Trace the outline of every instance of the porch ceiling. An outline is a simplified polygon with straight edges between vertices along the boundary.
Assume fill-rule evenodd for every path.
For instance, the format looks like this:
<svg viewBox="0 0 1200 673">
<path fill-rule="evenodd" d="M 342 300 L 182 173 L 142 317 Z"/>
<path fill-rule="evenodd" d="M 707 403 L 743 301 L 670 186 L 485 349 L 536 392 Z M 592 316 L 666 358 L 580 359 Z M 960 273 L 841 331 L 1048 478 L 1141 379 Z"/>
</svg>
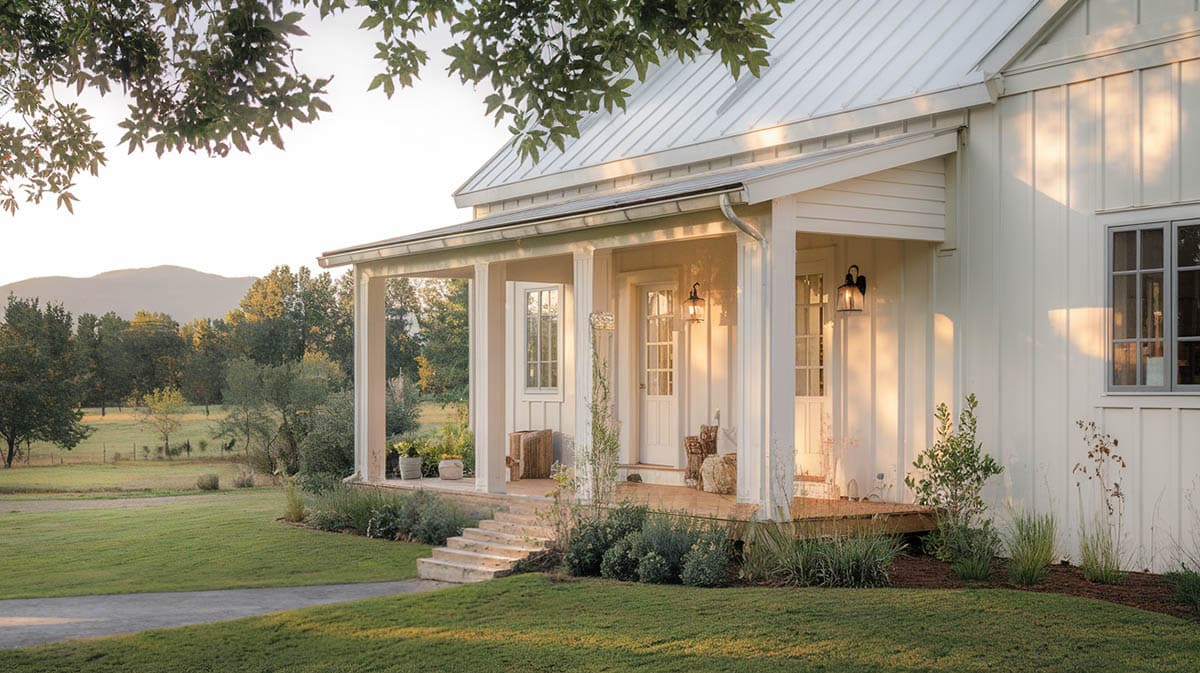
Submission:
<svg viewBox="0 0 1200 673">
<path fill-rule="evenodd" d="M 899 135 L 807 154 L 794 158 L 716 171 L 641 187 L 488 216 L 455 225 L 327 252 L 318 259 L 323 268 L 387 257 L 397 257 L 439 250 L 449 245 L 462 246 L 569 231 L 657 217 L 716 205 L 702 205 L 721 194 L 732 194 L 736 203 L 758 203 L 799 191 L 813 189 L 861 175 L 953 152 L 957 146 L 957 127 Z"/>
</svg>

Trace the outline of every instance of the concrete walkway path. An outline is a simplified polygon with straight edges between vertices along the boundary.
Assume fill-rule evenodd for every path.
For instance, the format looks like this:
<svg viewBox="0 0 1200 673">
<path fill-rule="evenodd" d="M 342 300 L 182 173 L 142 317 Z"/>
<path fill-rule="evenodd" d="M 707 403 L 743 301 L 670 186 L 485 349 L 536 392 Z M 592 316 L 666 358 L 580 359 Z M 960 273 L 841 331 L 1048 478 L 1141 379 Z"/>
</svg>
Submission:
<svg viewBox="0 0 1200 673">
<path fill-rule="evenodd" d="M 23 647 L 70 639 L 89 638 L 226 620 L 280 611 L 386 595 L 425 592 L 452 585 L 432 581 L 413 579 L 391 582 L 184 592 L 107 595 L 53 598 L 0 600 L 0 649 Z"/>
</svg>

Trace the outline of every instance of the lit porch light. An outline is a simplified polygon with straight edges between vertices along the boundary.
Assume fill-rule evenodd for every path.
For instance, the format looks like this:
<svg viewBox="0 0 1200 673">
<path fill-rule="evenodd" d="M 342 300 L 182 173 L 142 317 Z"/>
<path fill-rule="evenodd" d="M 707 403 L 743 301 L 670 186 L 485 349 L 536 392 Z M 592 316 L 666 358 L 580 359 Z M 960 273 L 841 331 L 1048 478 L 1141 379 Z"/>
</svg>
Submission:
<svg viewBox="0 0 1200 673">
<path fill-rule="evenodd" d="M 705 300 L 698 295 L 698 290 L 700 283 L 694 283 L 688 298 L 684 303 L 686 321 L 694 323 L 703 322 L 705 310 Z"/>
<path fill-rule="evenodd" d="M 852 265 L 848 268 L 845 278 L 845 282 L 838 288 L 837 311 L 845 313 L 850 312 L 859 312 L 863 310 L 865 294 L 867 290 L 867 280 L 865 276 L 860 274 L 858 265 Z"/>
</svg>

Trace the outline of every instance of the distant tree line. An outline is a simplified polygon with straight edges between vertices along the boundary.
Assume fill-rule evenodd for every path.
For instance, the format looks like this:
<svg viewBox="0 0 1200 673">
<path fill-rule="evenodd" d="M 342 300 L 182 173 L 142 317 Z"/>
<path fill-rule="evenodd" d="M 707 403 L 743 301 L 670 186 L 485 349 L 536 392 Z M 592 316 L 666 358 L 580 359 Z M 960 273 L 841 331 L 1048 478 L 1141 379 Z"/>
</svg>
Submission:
<svg viewBox="0 0 1200 673">
<path fill-rule="evenodd" d="M 294 471 L 310 414 L 332 394 L 347 389 L 353 369 L 353 277 L 279 266 L 252 284 L 238 306 L 223 318 L 194 320 L 181 325 L 169 315 L 141 310 L 129 321 L 112 312 L 99 316 L 84 312 L 75 321 L 60 305 L 41 306 L 37 299 L 9 297 L 0 332 L 0 436 L 7 441 L 6 465 L 22 442 L 49 441 L 69 449 L 86 436 L 79 407 L 98 407 L 102 416 L 108 408 L 161 403 L 165 391 L 174 391 L 195 406 L 227 405 L 227 417 L 221 424 L 227 447 L 269 446 L 264 467 Z M 389 280 L 386 301 L 387 379 L 412 383 L 388 396 L 398 402 L 418 389 L 428 398 L 444 402 L 466 400 L 468 380 L 467 284 L 459 280 L 412 281 L 402 278 Z"/>
</svg>

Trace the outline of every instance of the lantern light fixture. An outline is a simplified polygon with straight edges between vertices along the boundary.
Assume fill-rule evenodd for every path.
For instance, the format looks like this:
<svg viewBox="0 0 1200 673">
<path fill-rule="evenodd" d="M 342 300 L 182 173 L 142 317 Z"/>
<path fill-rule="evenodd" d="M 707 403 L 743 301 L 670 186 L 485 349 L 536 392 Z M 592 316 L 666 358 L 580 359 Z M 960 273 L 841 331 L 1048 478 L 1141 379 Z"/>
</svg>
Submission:
<svg viewBox="0 0 1200 673">
<path fill-rule="evenodd" d="M 837 311 L 842 313 L 859 312 L 863 310 L 865 294 L 867 290 L 867 280 L 865 276 L 860 274 L 858 265 L 851 265 L 847 270 L 844 283 L 838 288 Z"/>
<path fill-rule="evenodd" d="M 686 321 L 694 323 L 703 322 L 705 310 L 705 300 L 698 295 L 698 289 L 701 283 L 697 282 L 693 284 L 688 300 L 687 298 L 684 303 Z"/>
</svg>

